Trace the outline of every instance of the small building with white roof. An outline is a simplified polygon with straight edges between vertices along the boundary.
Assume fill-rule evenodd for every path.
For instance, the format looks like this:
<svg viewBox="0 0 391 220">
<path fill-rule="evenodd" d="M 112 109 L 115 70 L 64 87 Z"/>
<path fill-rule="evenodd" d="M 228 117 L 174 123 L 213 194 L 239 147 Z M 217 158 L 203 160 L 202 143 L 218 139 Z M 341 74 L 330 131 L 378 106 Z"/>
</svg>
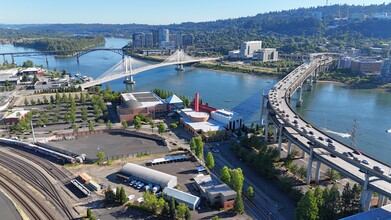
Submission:
<svg viewBox="0 0 391 220">
<path fill-rule="evenodd" d="M 169 110 L 172 111 L 176 111 L 181 109 L 184 108 L 184 104 L 182 100 L 177 96 L 174 93 L 173 95 L 169 97 L 165 100 L 168 105 Z"/>
<path fill-rule="evenodd" d="M 29 111 L 27 110 L 19 109 L 12 112 L 12 113 L 4 117 L 3 120 L 4 124 L 8 124 L 17 123 L 22 119 L 24 119 Z"/>
<path fill-rule="evenodd" d="M 166 199 L 174 198 L 174 200 L 178 203 L 183 203 L 188 207 L 193 210 L 194 210 L 199 206 L 200 202 L 200 198 L 191 194 L 169 187 L 165 187 L 167 188 L 164 188 L 163 192 Z"/>
</svg>

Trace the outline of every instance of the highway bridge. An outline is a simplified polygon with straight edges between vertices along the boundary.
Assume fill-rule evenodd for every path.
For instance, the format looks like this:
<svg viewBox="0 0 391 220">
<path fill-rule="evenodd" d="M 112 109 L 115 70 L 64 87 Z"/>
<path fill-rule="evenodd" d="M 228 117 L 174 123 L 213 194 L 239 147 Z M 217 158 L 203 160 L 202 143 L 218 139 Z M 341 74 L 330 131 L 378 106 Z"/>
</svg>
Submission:
<svg viewBox="0 0 391 220">
<path fill-rule="evenodd" d="M 111 68 L 96 79 L 79 85 L 83 89 L 103 84 L 117 79 L 124 78 L 129 82 L 134 83 L 133 76 L 146 71 L 167 66 L 173 65 L 177 65 L 177 70 L 183 70 L 183 65 L 201 62 L 210 61 L 216 60 L 221 58 L 200 58 L 192 57 L 188 55 L 182 50 L 178 50 L 161 63 L 154 64 L 150 64 L 141 67 L 133 68 L 132 61 L 131 57 L 126 57 Z M 130 77 L 130 79 L 126 78 Z"/>
<path fill-rule="evenodd" d="M 336 140 L 316 128 L 311 126 L 306 120 L 302 118 L 291 108 L 291 104 L 301 105 L 302 101 L 301 97 L 306 81 L 310 81 L 307 85 L 310 91 L 312 87 L 312 83 L 316 82 L 316 76 L 321 71 L 326 71 L 334 66 L 333 58 L 325 56 L 312 60 L 299 66 L 280 81 L 269 91 L 268 95 L 262 97 L 261 104 L 262 114 L 263 116 L 263 108 L 266 104 L 267 113 L 265 125 L 265 141 L 268 140 L 269 124 L 273 125 L 273 138 L 276 143 L 278 139 L 278 151 L 281 152 L 283 138 L 288 140 L 288 154 L 290 154 L 292 143 L 299 147 L 303 152 L 303 157 L 309 154 L 308 163 L 308 170 L 305 183 L 309 184 L 312 178 L 312 163 L 316 160 L 315 182 L 318 183 L 321 162 L 322 163 L 337 171 L 342 175 L 353 180 L 362 185 L 361 206 L 364 211 L 369 210 L 373 192 L 379 193 L 378 207 L 383 206 L 391 196 L 391 177 L 389 173 L 390 166 L 366 155 L 359 152 L 351 147 Z M 291 103 L 291 96 L 297 92 L 299 97 L 296 103 Z"/>
</svg>

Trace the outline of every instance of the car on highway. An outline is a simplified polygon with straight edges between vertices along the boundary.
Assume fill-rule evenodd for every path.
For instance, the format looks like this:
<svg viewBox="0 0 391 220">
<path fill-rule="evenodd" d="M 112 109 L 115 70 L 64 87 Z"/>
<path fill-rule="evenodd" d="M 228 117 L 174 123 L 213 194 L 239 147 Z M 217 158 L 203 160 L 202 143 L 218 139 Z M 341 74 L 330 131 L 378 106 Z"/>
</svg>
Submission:
<svg viewBox="0 0 391 220">
<path fill-rule="evenodd" d="M 349 156 L 348 152 L 343 152 L 343 155 L 349 157 Z"/>
<path fill-rule="evenodd" d="M 354 157 L 354 156 L 351 152 L 347 152 L 350 157 Z"/>
<path fill-rule="evenodd" d="M 309 124 L 307 124 L 305 125 L 309 128 L 311 128 L 313 127 Z"/>
<path fill-rule="evenodd" d="M 321 136 L 318 137 L 318 138 L 320 141 L 324 141 L 324 138 Z"/>
<path fill-rule="evenodd" d="M 311 135 L 314 135 L 313 131 L 311 131 L 307 132 Z"/>
<path fill-rule="evenodd" d="M 360 155 L 361 155 L 361 152 L 354 148 L 353 151 L 355 154 Z"/>
<path fill-rule="evenodd" d="M 360 163 L 361 163 L 361 159 L 360 159 L 357 157 L 353 157 L 353 161 L 354 160 Z"/>
<path fill-rule="evenodd" d="M 384 173 L 384 172 L 383 168 L 380 167 L 376 165 L 373 167 L 374 170 L 380 172 L 380 173 Z"/>
<path fill-rule="evenodd" d="M 329 143 L 328 146 L 329 147 L 335 150 L 336 148 L 336 147 L 333 143 Z M 344 153 L 346 153 L 345 151 Z"/>
<path fill-rule="evenodd" d="M 221 151 L 217 150 L 219 149 L 213 148 L 210 150 L 214 153 L 219 153 Z"/>
<path fill-rule="evenodd" d="M 366 165 L 369 165 L 370 164 L 367 160 L 363 159 L 361 162 Z"/>
<path fill-rule="evenodd" d="M 294 115 L 294 118 L 297 118 L 295 119 L 299 118 L 298 115 Z"/>
<path fill-rule="evenodd" d="M 298 124 L 298 122 L 296 119 L 294 120 L 293 121 L 294 124 Z"/>
<path fill-rule="evenodd" d="M 332 154 L 329 155 L 333 158 L 336 158 L 336 155 Z"/>
</svg>

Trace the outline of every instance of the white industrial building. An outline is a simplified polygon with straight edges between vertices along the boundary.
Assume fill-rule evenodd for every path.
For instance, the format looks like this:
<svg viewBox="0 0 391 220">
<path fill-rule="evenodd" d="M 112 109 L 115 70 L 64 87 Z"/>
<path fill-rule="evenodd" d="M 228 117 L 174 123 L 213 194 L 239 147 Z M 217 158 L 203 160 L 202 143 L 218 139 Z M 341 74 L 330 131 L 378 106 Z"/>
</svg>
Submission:
<svg viewBox="0 0 391 220">
<path fill-rule="evenodd" d="M 245 41 L 247 42 L 243 42 L 241 45 L 239 56 L 239 57 L 243 59 L 252 58 L 253 56 L 254 51 L 260 50 L 262 47 L 262 41 Z"/>
<path fill-rule="evenodd" d="M 277 48 L 264 48 L 254 52 L 253 55 L 253 60 L 258 60 L 263 62 L 274 61 L 278 61 L 278 51 L 275 49 Z"/>
<path fill-rule="evenodd" d="M 240 129 L 242 127 L 243 123 L 243 119 L 242 115 L 239 114 L 228 110 L 223 109 L 219 109 L 219 110 L 211 112 L 211 118 L 218 122 L 219 122 L 226 126 L 227 129 L 232 130 Z"/>
<path fill-rule="evenodd" d="M 165 187 L 163 191 L 164 194 L 166 199 L 170 199 L 172 197 L 178 203 L 183 203 L 191 209 L 194 210 L 199 206 L 200 202 L 200 198 L 191 194 L 169 187 Z"/>
<path fill-rule="evenodd" d="M 177 177 L 172 175 L 168 174 L 155 170 L 146 167 L 131 163 L 126 163 L 122 168 L 120 172 L 133 177 L 139 180 L 147 183 L 151 183 L 159 185 L 163 188 L 170 187 L 175 187 L 177 184 Z"/>
</svg>

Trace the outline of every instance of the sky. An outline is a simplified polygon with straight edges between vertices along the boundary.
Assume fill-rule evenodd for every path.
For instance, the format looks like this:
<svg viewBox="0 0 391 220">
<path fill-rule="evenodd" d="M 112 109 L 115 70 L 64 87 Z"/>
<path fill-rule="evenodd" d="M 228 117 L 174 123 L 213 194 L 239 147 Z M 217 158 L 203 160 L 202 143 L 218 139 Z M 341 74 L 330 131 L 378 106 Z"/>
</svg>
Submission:
<svg viewBox="0 0 391 220">
<path fill-rule="evenodd" d="M 326 4 L 326 0 L 228 0 L 120 0 L 3 0 L 0 5 L 0 24 L 32 24 L 55 23 L 91 23 L 124 24 L 132 23 L 143 24 L 157 24 L 155 25 L 189 22 L 210 21 L 221 19 L 233 18 L 251 16 L 261 13 L 272 11 L 278 11 L 292 9 L 302 7 L 312 7 Z M 346 4 L 363 5 L 388 3 L 391 1 L 377 0 L 328 0 L 329 4 Z"/>
</svg>

